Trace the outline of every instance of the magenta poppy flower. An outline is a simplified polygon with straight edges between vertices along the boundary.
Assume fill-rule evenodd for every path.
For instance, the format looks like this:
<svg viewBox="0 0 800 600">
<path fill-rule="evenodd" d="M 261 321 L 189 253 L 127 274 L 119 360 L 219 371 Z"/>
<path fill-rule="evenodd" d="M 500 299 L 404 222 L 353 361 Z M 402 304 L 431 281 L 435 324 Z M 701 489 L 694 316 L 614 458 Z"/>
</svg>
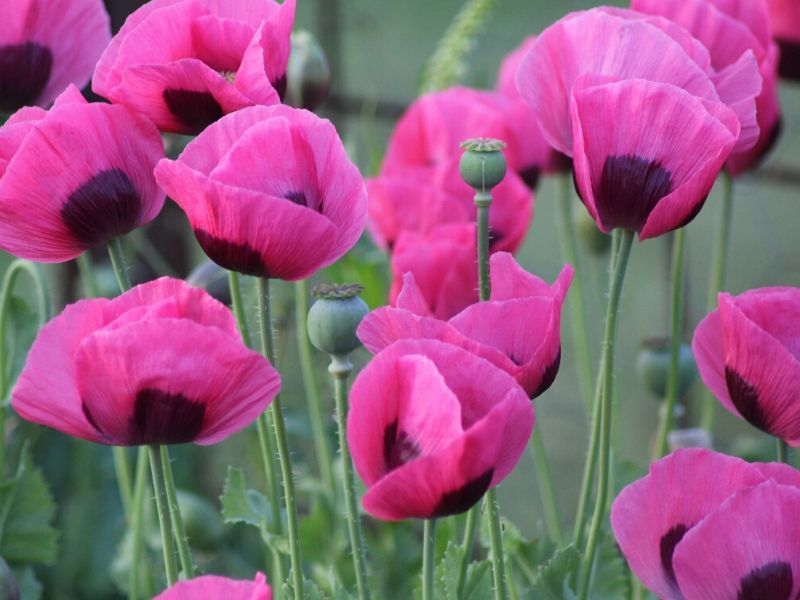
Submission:
<svg viewBox="0 0 800 600">
<path fill-rule="evenodd" d="M 367 349 L 375 354 L 399 339 L 434 339 L 459 346 L 485 359 L 513 376 L 533 399 L 551 387 L 558 372 L 561 354 L 560 327 L 562 305 L 573 276 L 571 265 L 565 266 L 552 286 L 523 270 L 509 253 L 499 252 L 490 258 L 491 294 L 489 301 L 472 304 L 446 321 L 433 316 L 412 272 L 405 274 L 402 288 L 393 307 L 382 307 L 368 314 L 358 328 L 358 336 Z"/>
<path fill-rule="evenodd" d="M 258 573 L 254 581 L 236 580 L 225 577 L 213 575 L 206 575 L 194 578 L 190 580 L 180 581 L 154 598 L 154 600 L 271 600 L 272 594 L 264 574 Z"/>
<path fill-rule="evenodd" d="M 307 111 L 280 105 L 269 107 L 257 106 L 238 111 L 213 124 L 188 145 L 176 161 L 162 160 L 155 171 L 157 181 L 186 213 L 199 244 L 210 258 L 225 268 L 249 275 L 290 280 L 302 279 L 335 262 L 356 243 L 364 228 L 367 208 L 365 184 L 357 168 L 349 159 L 333 125 Z"/>
<path fill-rule="evenodd" d="M 163 207 L 164 197 L 153 176 L 153 168 L 164 155 L 163 145 L 158 131 L 146 117 L 125 107 L 87 102 L 75 87 L 71 86 L 61 94 L 48 112 L 38 108 L 24 108 L 14 114 L 0 131 L 0 248 L 18 257 L 43 262 L 62 262 L 75 258 L 89 248 L 109 241 L 153 220 Z"/>
<path fill-rule="evenodd" d="M 202 290 L 175 279 L 163 278 L 136 287 L 112 300 L 102 298 L 80 301 L 71 305 L 42 328 L 33 345 L 12 396 L 11 404 L 21 417 L 83 439 L 109 445 L 175 444 L 191 442 L 205 445 L 216 443 L 242 429 L 261 414 L 280 390 L 280 376 L 264 357 L 243 345 L 230 310 Z"/>
<path fill-rule="evenodd" d="M 0 21 L 0 112 L 13 112 L 26 105 L 48 106 L 70 83 L 82 88 L 88 83 L 96 62 L 111 38 L 110 20 L 101 0 L 16 0 L 3 4 L 3 17 Z"/>
<path fill-rule="evenodd" d="M 703 382 L 728 411 L 746 420 L 756 427 L 795 446 L 800 446 L 800 290 L 793 288 L 761 288 L 737 296 L 721 293 L 718 298 L 719 308 L 708 315 L 696 328 L 692 345 Z"/>
<path fill-rule="evenodd" d="M 362 500 L 365 511 L 379 519 L 436 518 L 463 512 L 479 501 L 487 490 L 497 485 L 511 472 L 523 453 L 534 424 L 534 408 L 525 393 L 507 373 L 462 348 L 432 340 L 402 340 L 393 344 L 375 356 L 356 378 L 351 391 L 347 428 L 348 441 L 355 466 L 368 490 Z"/>
<path fill-rule="evenodd" d="M 780 48 L 779 72 L 781 77 L 793 80 L 800 80 L 800 5 L 794 0 L 767 0 L 767 4 L 770 21 L 775 39 Z"/>
<path fill-rule="evenodd" d="M 286 0 L 283 4 L 270 0 L 152 0 L 129 16 L 100 59 L 93 78 L 93 90 L 113 102 L 127 105 L 148 115 L 161 130 L 196 135 L 224 115 L 249 106 L 278 104 L 285 90 L 291 33 L 295 12 L 295 0 Z"/>
<path fill-rule="evenodd" d="M 624 488 L 614 502 L 611 511 L 611 523 L 616 539 L 634 574 L 657 596 L 665 600 L 687 600 L 739 598 L 743 600 L 769 598 L 794 600 L 799 585 L 800 549 L 797 545 L 798 529 L 788 529 L 800 504 L 800 472 L 784 464 L 750 464 L 742 460 L 703 449 L 682 449 L 652 464 L 648 475 Z M 789 589 L 794 589 L 794 594 L 770 595 L 775 579 L 784 580 L 786 568 L 782 565 L 773 572 L 773 562 L 785 562 L 792 567 Z"/>
</svg>

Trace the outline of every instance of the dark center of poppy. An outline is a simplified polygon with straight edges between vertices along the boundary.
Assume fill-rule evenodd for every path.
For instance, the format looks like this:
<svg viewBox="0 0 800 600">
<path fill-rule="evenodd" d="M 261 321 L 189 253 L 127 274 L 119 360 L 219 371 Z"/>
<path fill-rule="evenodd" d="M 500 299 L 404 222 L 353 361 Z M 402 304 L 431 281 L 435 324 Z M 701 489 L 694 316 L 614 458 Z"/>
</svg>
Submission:
<svg viewBox="0 0 800 600">
<path fill-rule="evenodd" d="M 405 431 L 399 430 L 398 420 L 396 420 L 385 428 L 383 449 L 385 462 L 387 471 L 393 470 L 415 459 L 421 454 L 421 450 L 412 438 Z"/>
<path fill-rule="evenodd" d="M 741 581 L 737 600 L 790 600 L 793 586 L 792 568 L 789 563 L 781 561 L 772 561 L 748 573 Z"/>
<path fill-rule="evenodd" d="M 493 474 L 493 470 L 492 468 L 455 490 L 444 494 L 429 517 L 436 518 L 462 513 L 468 510 L 480 500 L 486 492 L 491 482 Z"/>
<path fill-rule="evenodd" d="M 725 373 L 726 382 L 730 398 L 740 415 L 746 420 L 754 426 L 768 433 L 772 433 L 768 416 L 764 411 L 760 402 L 757 390 L 740 376 L 733 368 L 726 366 Z"/>
<path fill-rule="evenodd" d="M 529 189 L 534 190 L 538 183 L 540 177 L 541 171 L 538 165 L 531 165 L 520 170 L 519 174 L 523 181 Z"/>
<path fill-rule="evenodd" d="M 168 88 L 163 91 L 163 99 L 169 110 L 186 129 L 187 133 L 196 135 L 200 133 L 209 125 L 223 116 L 223 111 L 220 105 L 212 94 L 208 92 Z"/>
<path fill-rule="evenodd" d="M 7 45 L 0 46 L 0 111 L 7 112 L 13 112 L 24 106 L 35 104 L 44 90 L 50 78 L 53 64 L 53 54 L 49 48 L 34 42 L 26 42 L 21 44 Z"/>
<path fill-rule="evenodd" d="M 69 195 L 60 212 L 61 219 L 75 238 L 87 248 L 103 243 L 129 232 L 138 225 L 142 208 L 142 202 L 136 187 L 126 173 L 119 169 L 109 169 L 98 173 Z"/>
<path fill-rule="evenodd" d="M 660 557 L 662 568 L 671 586 L 678 591 L 678 586 L 672 559 L 676 546 L 682 539 L 689 528 L 685 525 L 681 524 L 677 524 L 661 537 L 660 544 Z"/>
<path fill-rule="evenodd" d="M 603 170 L 595 191 L 596 207 L 601 222 L 608 228 L 620 227 L 631 230 L 640 231 L 648 217 L 658 202 L 672 191 L 671 174 L 657 161 L 650 160 L 634 155 L 609 156 L 604 163 Z"/>
<path fill-rule="evenodd" d="M 785 79 L 796 80 L 800 80 L 800 43 L 790 40 L 778 38 L 777 41 L 780 48 L 779 75 Z"/>
<path fill-rule="evenodd" d="M 216 263 L 226 269 L 247 275 L 267 278 L 271 276 L 266 267 L 260 253 L 247 243 L 238 243 L 220 238 L 202 230 L 194 230 L 195 237 L 207 256 Z"/>
<path fill-rule="evenodd" d="M 205 403 L 191 400 L 182 394 L 173 394 L 154 389 L 144 389 L 137 393 L 134 403 L 133 414 L 129 420 L 129 445 L 156 444 L 177 444 L 191 442 L 197 437 L 202 429 L 205 415 Z"/>
</svg>

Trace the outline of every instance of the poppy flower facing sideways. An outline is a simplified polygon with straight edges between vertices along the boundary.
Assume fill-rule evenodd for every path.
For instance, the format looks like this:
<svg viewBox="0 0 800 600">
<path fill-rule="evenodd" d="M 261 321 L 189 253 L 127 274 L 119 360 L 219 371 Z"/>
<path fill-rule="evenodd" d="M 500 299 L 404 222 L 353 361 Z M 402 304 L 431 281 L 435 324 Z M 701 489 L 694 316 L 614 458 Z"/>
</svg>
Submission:
<svg viewBox="0 0 800 600">
<path fill-rule="evenodd" d="M 93 90 L 113 102 L 127 105 L 146 114 L 161 130 L 187 134 L 197 134 L 224 115 L 255 104 L 271 105 L 279 103 L 285 91 L 291 32 L 295 13 L 295 0 L 287 0 L 281 4 L 271 0 L 152 0 L 129 16 L 98 62 L 93 79 Z"/>
<path fill-rule="evenodd" d="M 302 279 L 335 262 L 356 243 L 364 228 L 367 208 L 365 184 L 357 168 L 349 159 L 333 125 L 307 111 L 280 105 L 250 107 L 226 116 L 209 127 L 188 145 L 176 161 L 162 160 L 155 170 L 156 180 L 185 212 L 199 243 L 208 256 L 222 267 L 248 275 L 289 280 Z"/>
<path fill-rule="evenodd" d="M 70 83 L 82 88 L 88 83 L 96 62 L 111 38 L 110 20 L 101 0 L 15 0 L 3 4 L 3 17 L 0 23 L 0 112 L 13 112 L 27 105 L 48 106 Z"/>
<path fill-rule="evenodd" d="M 782 463 L 755 464 L 704 449 L 682 449 L 652 464 L 648 475 L 624 488 L 614 502 L 611 511 L 611 523 L 617 541 L 632 571 L 655 595 L 664 600 L 795 600 L 800 592 L 800 523 L 796 517 L 800 507 L 800 472 Z"/>
<path fill-rule="evenodd" d="M 169 588 L 154 598 L 154 600 L 271 600 L 272 594 L 264 574 L 258 573 L 254 581 L 235 580 L 225 577 L 210 575 L 206 575 L 179 582 Z"/>
<path fill-rule="evenodd" d="M 356 469 L 368 488 L 363 500 L 364 509 L 378 519 L 435 518 L 464 512 L 480 500 L 487 490 L 497 485 L 511 472 L 523 453 L 534 424 L 533 407 L 525 393 L 507 373 L 462 348 L 432 340 L 402 340 L 391 345 L 375 356 L 356 378 L 351 391 L 347 430 L 348 441 Z"/>
<path fill-rule="evenodd" d="M 216 443 L 245 427 L 261 414 L 280 390 L 280 376 L 264 357 L 243 345 L 230 310 L 202 290 L 175 279 L 163 278 L 135 287 L 113 300 L 102 298 L 80 301 L 71 305 L 42 328 L 33 345 L 12 396 L 11 404 L 21 417 L 83 439 L 109 445 L 177 444 L 191 442 L 205 445 Z"/>
<path fill-rule="evenodd" d="M 0 130 L 0 248 L 18 257 L 43 262 L 62 262 L 73 259 L 88 249 L 125 234 L 155 218 L 163 206 L 164 196 L 153 176 L 153 168 L 164 155 L 162 140 L 155 126 L 143 115 L 125 107 L 99 103 L 88 103 L 73 85 L 57 98 L 49 112 L 35 107 L 23 108 L 12 116 Z"/>
<path fill-rule="evenodd" d="M 497 366 L 513 376 L 531 398 L 537 397 L 551 386 L 559 370 L 561 351 L 560 332 L 561 310 L 573 276 L 571 265 L 565 266 L 552 286 L 523 270 L 509 253 L 493 254 L 490 260 L 491 294 L 489 301 L 473 303 L 447 321 L 432 314 L 412 271 L 405 274 L 402 287 L 394 306 L 378 308 L 363 319 L 357 331 L 359 338 L 367 349 L 375 354 L 399 339 L 434 339 L 461 347 Z"/>
<path fill-rule="evenodd" d="M 800 447 L 800 288 L 763 288 L 746 292 L 738 296 L 721 293 L 718 297 L 719 308 L 708 315 L 695 329 L 692 345 L 702 380 L 727 410 L 744 419 L 754 426 L 796 447 Z"/>
</svg>

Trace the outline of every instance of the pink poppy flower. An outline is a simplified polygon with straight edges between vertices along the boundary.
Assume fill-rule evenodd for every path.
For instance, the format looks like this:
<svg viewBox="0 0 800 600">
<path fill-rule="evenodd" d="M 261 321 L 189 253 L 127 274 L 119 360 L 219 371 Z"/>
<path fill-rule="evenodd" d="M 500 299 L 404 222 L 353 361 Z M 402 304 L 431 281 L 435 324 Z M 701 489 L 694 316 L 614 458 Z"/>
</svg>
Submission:
<svg viewBox="0 0 800 600">
<path fill-rule="evenodd" d="M 336 261 L 356 243 L 364 228 L 366 217 L 366 192 L 364 182 L 356 167 L 349 159 L 333 125 L 307 111 L 281 105 L 269 107 L 257 106 L 238 111 L 213 124 L 188 145 L 177 161 L 161 160 L 155 171 L 157 181 L 186 213 L 198 241 L 208 256 L 221 266 L 244 274 L 289 280 L 305 278 Z"/>
<path fill-rule="evenodd" d="M 75 258 L 87 249 L 111 240 L 153 220 L 163 207 L 164 197 L 153 176 L 153 168 L 164 155 L 163 145 L 158 131 L 146 117 L 124 107 L 98 103 L 88 103 L 73 85 L 58 97 L 50 112 L 37 108 L 24 108 L 14 114 L 0 131 L 0 248 L 18 257 L 44 262 L 62 262 Z"/>
<path fill-rule="evenodd" d="M 235 580 L 230 578 L 212 575 L 206 575 L 184 581 L 180 581 L 154 598 L 154 600 L 272 600 L 272 593 L 264 574 L 258 573 L 254 581 Z"/>
<path fill-rule="evenodd" d="M 3 4 L 3 17 L 0 21 L 0 112 L 13 112 L 26 105 L 48 106 L 70 83 L 82 88 L 88 83 L 96 62 L 111 38 L 110 20 L 101 0 L 15 0 Z"/>
<path fill-rule="evenodd" d="M 624 488 L 611 507 L 611 523 L 616 539 L 634 574 L 658 597 L 667 600 L 786 598 L 794 600 L 797 590 L 791 595 L 769 595 L 771 574 L 766 566 L 775 561 L 787 561 L 797 571 L 800 567 L 800 553 L 797 546 L 797 530 L 788 528 L 786 539 L 781 531 L 791 520 L 787 508 L 797 511 L 800 492 L 800 472 L 784 464 L 750 464 L 742 460 L 703 449 L 682 449 L 652 464 L 648 475 Z M 794 575 L 795 585 L 800 585 L 800 580 Z M 743 589 L 738 596 L 732 590 Z M 715 552 L 703 551 L 713 547 Z"/>
<path fill-rule="evenodd" d="M 280 377 L 266 359 L 243 345 L 230 310 L 202 290 L 175 279 L 163 278 L 136 287 L 112 300 L 102 298 L 80 301 L 71 305 L 42 328 L 33 345 L 12 396 L 11 404 L 21 417 L 89 441 L 111 445 L 174 444 L 192 442 L 205 445 L 216 443 L 242 429 L 261 414 L 280 390 Z"/>
<path fill-rule="evenodd" d="M 727 410 L 744 419 L 756 427 L 795 446 L 800 446 L 800 290 L 796 288 L 761 288 L 737 296 L 721 293 L 718 298 L 719 308 L 708 315 L 696 328 L 692 345 L 702 380 Z"/>
<path fill-rule="evenodd" d="M 793 80 L 800 80 L 800 5 L 794 0 L 767 0 L 767 4 L 770 21 L 775 39 L 780 48 L 779 72 L 781 77 Z"/>
<path fill-rule="evenodd" d="M 195 135 L 224 115 L 255 104 L 278 104 L 286 87 L 286 71 L 290 49 L 290 36 L 295 14 L 295 0 L 286 0 L 283 4 L 270 0 L 152 0 L 130 15 L 99 60 L 93 79 L 93 90 L 113 102 L 127 105 L 148 115 L 161 130 Z"/>
<path fill-rule="evenodd" d="M 391 345 L 374 357 L 357 377 L 351 390 L 347 434 L 354 464 L 367 489 L 362 501 L 365 510 L 376 518 L 387 520 L 442 517 L 463 512 L 479 501 L 487 490 L 499 484 L 513 469 L 523 453 L 534 424 L 533 407 L 525 393 L 507 373 L 462 348 L 432 340 L 402 340 Z"/>
<path fill-rule="evenodd" d="M 412 272 L 405 274 L 402 288 L 393 307 L 383 307 L 369 313 L 360 324 L 357 335 L 367 349 L 375 354 L 399 339 L 435 339 L 459 346 L 485 359 L 513 376 L 532 399 L 552 386 L 559 369 L 561 352 L 560 331 L 561 309 L 573 276 L 571 265 L 565 266 L 552 286 L 523 270 L 509 253 L 499 252 L 490 258 L 491 296 L 489 301 L 472 304 L 448 320 L 439 319 L 432 314 Z"/>
</svg>

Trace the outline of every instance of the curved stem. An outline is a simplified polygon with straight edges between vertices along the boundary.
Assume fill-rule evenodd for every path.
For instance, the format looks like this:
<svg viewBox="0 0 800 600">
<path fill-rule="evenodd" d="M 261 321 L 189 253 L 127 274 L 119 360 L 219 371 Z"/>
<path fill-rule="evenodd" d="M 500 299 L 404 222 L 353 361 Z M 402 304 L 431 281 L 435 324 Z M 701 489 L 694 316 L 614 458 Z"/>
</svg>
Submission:
<svg viewBox="0 0 800 600">
<path fill-rule="evenodd" d="M 462 553 L 457 582 L 457 597 L 462 598 L 468 569 L 471 560 L 474 542 L 480 518 L 480 504 L 476 504 L 467 513 L 462 546 Z"/>
<path fill-rule="evenodd" d="M 159 446 L 151 445 L 148 449 L 157 509 L 159 520 L 167 582 L 168 586 L 174 585 L 178 579 L 178 575 L 171 521 L 160 455 Z"/>
<path fill-rule="evenodd" d="M 669 365 L 665 399 L 664 404 L 664 413 L 656 444 L 656 458 L 663 457 L 668 451 L 668 435 L 672 427 L 673 416 L 678 394 L 680 372 L 679 367 L 679 358 L 683 320 L 683 299 L 685 240 L 685 228 L 681 228 L 675 232 L 673 243 L 672 272 L 672 289 L 670 311 L 670 348 Z"/>
<path fill-rule="evenodd" d="M 541 434 L 541 428 L 535 428 L 531 438 L 530 450 L 534 461 L 537 482 L 544 512 L 545 524 L 551 540 L 559 547 L 563 544 L 563 537 L 558 510 L 558 505 L 553 484 L 551 471 Z"/>
<path fill-rule="evenodd" d="M 141 596 L 138 589 L 139 584 L 141 556 L 142 552 L 144 507 L 148 466 L 148 452 L 146 446 L 139 446 L 137 456 L 137 463 L 130 520 L 131 538 L 131 560 L 129 578 L 129 600 L 138 600 Z"/>
<path fill-rule="evenodd" d="M 622 230 L 619 253 L 616 258 L 610 282 L 610 288 L 601 359 L 602 387 L 599 416 L 601 420 L 596 502 L 580 573 L 578 599 L 583 600 L 587 597 L 594 559 L 602 523 L 604 519 L 607 501 L 611 468 L 611 452 L 610 439 L 612 416 L 613 378 L 614 364 L 614 349 L 616 333 L 616 324 L 623 285 L 634 234 L 631 230 Z"/>
<path fill-rule="evenodd" d="M 780 438 L 776 438 L 776 452 L 777 462 L 787 464 L 791 464 L 789 460 L 788 453 L 788 444 Z"/>
<path fill-rule="evenodd" d="M 436 519 L 426 519 L 424 522 L 423 545 L 423 561 L 422 578 L 423 582 L 422 595 L 423 600 L 434 600 L 434 569 L 435 539 Z"/>
<path fill-rule="evenodd" d="M 183 577 L 191 579 L 195 573 L 187 536 L 180 509 L 171 464 L 168 447 L 163 445 L 160 448 L 160 457 L 166 490 L 169 511 L 171 518 L 173 534 L 177 544 L 178 551 Z"/>
</svg>

